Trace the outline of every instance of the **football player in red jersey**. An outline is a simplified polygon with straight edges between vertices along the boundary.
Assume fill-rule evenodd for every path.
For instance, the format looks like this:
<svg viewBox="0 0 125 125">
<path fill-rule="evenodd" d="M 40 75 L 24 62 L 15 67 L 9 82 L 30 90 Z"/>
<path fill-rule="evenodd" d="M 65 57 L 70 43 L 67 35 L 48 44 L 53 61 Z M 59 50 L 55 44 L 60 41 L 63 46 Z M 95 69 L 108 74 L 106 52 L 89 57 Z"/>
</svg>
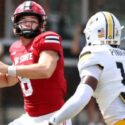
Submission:
<svg viewBox="0 0 125 125">
<path fill-rule="evenodd" d="M 16 9 L 12 17 L 13 24 L 14 28 L 13 27 L 14 34 L 19 36 L 19 40 L 18 40 L 12 44 L 9 51 L 10 55 L 13 65 L 11 66 L 7 65 L 0 61 L 0 87 L 8 87 L 14 85 L 20 81 L 20 86 L 23 94 L 24 102 L 24 109 L 26 113 L 20 117 L 9 124 L 10 125 L 35 125 L 39 124 L 44 120 L 48 119 L 58 110 L 59 110 L 64 103 L 64 99 L 66 92 L 66 81 L 64 75 L 64 64 L 63 49 L 61 44 L 62 40 L 59 34 L 51 31 L 45 31 L 46 20 L 47 18 L 46 14 L 44 10 L 40 5 L 35 2 L 31 1 L 26 1 L 19 5 Z M 60 125 L 66 124 L 64 125 L 71 125 L 71 121 L 69 119 Z"/>
</svg>

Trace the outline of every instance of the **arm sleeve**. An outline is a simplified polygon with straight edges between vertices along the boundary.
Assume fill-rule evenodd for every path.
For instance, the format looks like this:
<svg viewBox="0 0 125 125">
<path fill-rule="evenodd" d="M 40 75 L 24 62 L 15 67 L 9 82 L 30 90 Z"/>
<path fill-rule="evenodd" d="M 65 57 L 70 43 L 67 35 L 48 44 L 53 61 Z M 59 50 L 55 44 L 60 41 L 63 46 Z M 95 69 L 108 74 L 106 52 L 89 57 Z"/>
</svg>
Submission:
<svg viewBox="0 0 125 125">
<path fill-rule="evenodd" d="M 78 86 L 76 91 L 72 97 L 65 103 L 61 109 L 50 118 L 50 123 L 54 124 L 52 125 L 57 125 L 65 120 L 73 117 L 79 113 L 88 103 L 91 98 L 92 94 L 93 96 L 93 91 L 91 87 L 90 86 L 86 84 L 80 83 Z"/>
<path fill-rule="evenodd" d="M 94 66 L 85 67 L 84 70 L 79 69 L 80 76 L 81 80 L 84 76 L 88 75 L 86 76 L 91 76 L 97 79 L 98 81 L 101 75 L 102 71 L 102 70 L 98 65 L 94 65 Z"/>
</svg>

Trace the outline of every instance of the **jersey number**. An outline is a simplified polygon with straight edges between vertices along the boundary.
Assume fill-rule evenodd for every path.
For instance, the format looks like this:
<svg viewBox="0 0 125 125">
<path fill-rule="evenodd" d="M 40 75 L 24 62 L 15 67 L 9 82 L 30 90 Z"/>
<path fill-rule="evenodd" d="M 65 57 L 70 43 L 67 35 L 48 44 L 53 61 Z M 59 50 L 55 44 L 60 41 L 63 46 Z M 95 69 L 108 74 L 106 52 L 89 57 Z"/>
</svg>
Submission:
<svg viewBox="0 0 125 125">
<path fill-rule="evenodd" d="M 33 91 L 30 80 L 27 78 L 21 78 L 21 87 L 24 95 L 27 96 L 31 96 L 33 92 Z"/>
<path fill-rule="evenodd" d="M 125 74 L 123 66 L 123 64 L 119 62 L 116 62 L 117 66 L 117 68 L 119 68 L 121 72 L 121 75 L 123 79 L 122 78 L 122 82 L 125 86 Z M 125 92 L 121 92 L 121 96 L 125 103 Z"/>
</svg>

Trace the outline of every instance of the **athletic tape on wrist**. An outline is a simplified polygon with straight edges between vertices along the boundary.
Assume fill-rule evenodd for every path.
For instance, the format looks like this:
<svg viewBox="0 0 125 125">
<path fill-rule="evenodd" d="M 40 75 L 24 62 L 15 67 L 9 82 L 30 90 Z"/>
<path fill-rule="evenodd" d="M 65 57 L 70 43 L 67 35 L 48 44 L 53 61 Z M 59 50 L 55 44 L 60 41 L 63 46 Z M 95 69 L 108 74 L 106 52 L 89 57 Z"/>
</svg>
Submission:
<svg viewBox="0 0 125 125">
<path fill-rule="evenodd" d="M 13 66 L 9 66 L 8 69 L 8 75 L 12 76 L 16 76 L 16 66 L 12 65 Z"/>
</svg>

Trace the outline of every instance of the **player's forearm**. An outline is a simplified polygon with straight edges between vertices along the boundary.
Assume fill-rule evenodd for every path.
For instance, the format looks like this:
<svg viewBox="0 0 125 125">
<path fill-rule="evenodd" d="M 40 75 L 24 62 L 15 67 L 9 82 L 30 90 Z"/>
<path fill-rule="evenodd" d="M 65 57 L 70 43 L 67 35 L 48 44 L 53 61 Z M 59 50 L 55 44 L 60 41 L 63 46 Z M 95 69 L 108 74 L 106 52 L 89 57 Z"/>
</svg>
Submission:
<svg viewBox="0 0 125 125">
<path fill-rule="evenodd" d="M 44 64 L 46 63 L 42 64 L 44 63 L 38 63 L 29 65 L 25 65 L 13 66 L 15 65 L 11 66 L 7 65 L 1 62 L 0 61 L 1 66 L 0 67 L 0 72 L 5 74 L 9 74 L 11 76 L 15 76 L 26 77 L 32 79 L 48 78 L 50 78 L 54 71 L 56 66 L 56 63 L 50 63 Z"/>
<path fill-rule="evenodd" d="M 93 93 L 93 91 L 91 87 L 86 84 L 80 84 L 77 89 L 74 95 L 65 103 L 61 109 L 50 118 L 50 123 L 52 123 L 52 125 L 60 125 L 58 124 L 70 118 L 72 118 L 76 115 L 86 106 L 90 99 Z"/>
<path fill-rule="evenodd" d="M 26 77 L 32 79 L 46 78 L 50 78 L 53 72 L 52 70 L 54 69 L 51 69 L 51 66 L 49 66 L 38 64 L 30 64 L 32 65 L 28 65 L 24 66 L 26 65 L 20 66 L 16 66 L 16 74 L 17 76 Z"/>
</svg>

